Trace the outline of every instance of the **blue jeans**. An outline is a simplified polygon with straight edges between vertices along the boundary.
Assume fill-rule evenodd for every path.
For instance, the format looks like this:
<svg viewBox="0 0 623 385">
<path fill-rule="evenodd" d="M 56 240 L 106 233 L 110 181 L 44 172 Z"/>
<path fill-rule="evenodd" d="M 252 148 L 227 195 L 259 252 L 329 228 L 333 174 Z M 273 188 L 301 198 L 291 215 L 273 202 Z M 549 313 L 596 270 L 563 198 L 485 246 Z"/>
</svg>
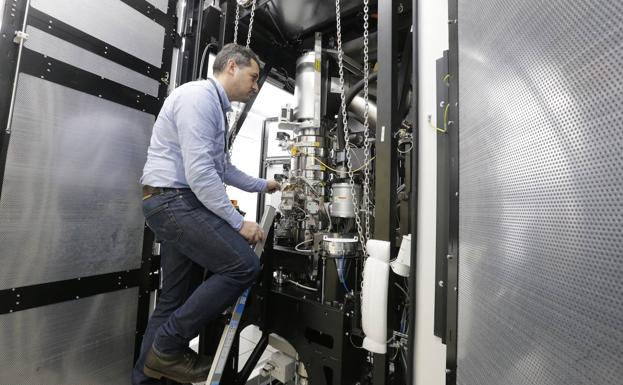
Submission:
<svg viewBox="0 0 623 385">
<path fill-rule="evenodd" d="M 259 259 L 244 238 L 225 221 L 208 210 L 190 190 L 176 191 L 172 190 L 151 197 L 143 201 L 143 209 L 147 224 L 162 244 L 161 250 L 162 286 L 156 307 L 149 321 L 144 335 L 139 358 L 134 369 L 132 378 L 133 384 L 159 384 L 160 382 L 143 375 L 143 369 L 146 353 L 152 344 L 157 351 L 166 354 L 176 354 L 186 349 L 190 340 L 197 336 L 204 326 L 231 305 L 244 290 L 252 285 L 259 272 Z M 209 270 L 213 275 L 197 286 L 197 268 Z"/>
</svg>

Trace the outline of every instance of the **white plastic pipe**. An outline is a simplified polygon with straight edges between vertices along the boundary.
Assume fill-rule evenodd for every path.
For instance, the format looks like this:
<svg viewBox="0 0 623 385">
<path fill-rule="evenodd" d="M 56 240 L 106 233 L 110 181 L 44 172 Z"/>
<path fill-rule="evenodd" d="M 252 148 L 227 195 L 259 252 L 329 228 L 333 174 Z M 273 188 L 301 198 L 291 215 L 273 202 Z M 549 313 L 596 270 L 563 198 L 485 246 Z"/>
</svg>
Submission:
<svg viewBox="0 0 623 385">
<path fill-rule="evenodd" d="M 403 237 L 398 254 L 398 257 L 390 264 L 393 271 L 397 274 L 404 277 L 408 277 L 410 269 L 411 245 L 411 234 L 403 236 Z"/>
<path fill-rule="evenodd" d="M 366 262 L 364 270 L 362 296 L 362 325 L 365 336 L 363 343 L 363 348 L 374 353 L 385 354 L 387 350 L 387 310 L 390 248 L 390 243 L 386 241 L 374 240 L 368 240 L 367 245 L 367 249 L 369 256 Z"/>
</svg>

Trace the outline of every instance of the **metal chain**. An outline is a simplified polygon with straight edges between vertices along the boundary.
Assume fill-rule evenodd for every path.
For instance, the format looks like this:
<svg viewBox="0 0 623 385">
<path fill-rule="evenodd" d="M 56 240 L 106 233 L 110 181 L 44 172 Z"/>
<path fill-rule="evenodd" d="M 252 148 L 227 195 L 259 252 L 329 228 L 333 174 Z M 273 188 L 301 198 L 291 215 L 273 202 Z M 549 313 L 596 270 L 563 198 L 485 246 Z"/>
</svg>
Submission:
<svg viewBox="0 0 623 385">
<path fill-rule="evenodd" d="M 369 128 L 369 121 L 368 117 L 369 113 L 369 31 L 369 0 L 364 0 L 364 14 L 363 16 L 364 24 L 364 107 L 364 180 L 363 184 L 364 190 L 364 201 L 366 236 L 366 240 L 370 239 L 370 207 L 371 203 L 370 194 L 370 144 L 369 137 L 370 133 Z"/>
<path fill-rule="evenodd" d="M 355 218 L 360 243 L 363 251 L 364 257 L 367 257 L 367 252 L 366 241 L 359 214 L 359 205 L 355 189 L 354 175 L 350 150 L 350 141 L 348 135 L 348 123 L 345 96 L 343 61 L 343 57 L 341 29 L 340 0 L 336 0 L 336 27 L 339 74 L 340 87 L 341 109 L 343 128 L 345 140 L 345 147 L 347 163 L 347 168 L 352 199 L 354 208 L 356 213 Z"/>
<path fill-rule="evenodd" d="M 246 47 L 249 48 L 250 46 L 252 31 L 254 19 L 256 4 L 257 0 L 253 0 L 252 5 L 249 24 L 248 34 L 246 42 Z"/>
<path fill-rule="evenodd" d="M 251 40 L 253 24 L 254 20 L 256 5 L 257 0 L 253 0 L 250 15 L 249 26 L 247 38 L 246 43 L 246 47 L 249 48 Z M 237 44 L 237 40 L 240 14 L 240 5 L 238 1 L 237 3 L 236 10 L 236 14 L 234 28 L 234 34 L 233 43 Z"/>
<path fill-rule="evenodd" d="M 236 13 L 234 29 L 234 34 L 233 43 L 237 44 L 238 29 L 239 21 L 240 10 L 240 6 L 237 2 L 236 11 Z"/>
<path fill-rule="evenodd" d="M 253 0 L 252 5 L 250 16 L 249 27 L 248 34 L 246 42 L 246 47 L 249 48 L 250 46 L 253 25 L 257 0 Z M 236 11 L 236 16 L 234 34 L 234 40 L 233 42 L 237 44 L 237 39 L 239 16 L 240 6 L 241 5 L 237 4 Z M 230 126 L 235 127 L 239 118 L 239 114 L 241 105 L 238 103 L 233 115 Z M 229 141 L 231 145 L 228 150 L 228 154 L 231 159 L 232 154 L 233 144 L 236 138 L 237 134 L 234 130 L 232 136 Z"/>
</svg>

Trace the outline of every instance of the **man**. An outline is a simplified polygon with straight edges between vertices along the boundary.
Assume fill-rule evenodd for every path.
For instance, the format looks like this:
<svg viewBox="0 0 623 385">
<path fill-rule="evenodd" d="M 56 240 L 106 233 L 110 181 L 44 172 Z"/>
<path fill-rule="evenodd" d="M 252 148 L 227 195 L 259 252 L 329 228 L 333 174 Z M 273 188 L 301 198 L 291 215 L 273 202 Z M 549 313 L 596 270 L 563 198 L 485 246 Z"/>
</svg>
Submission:
<svg viewBox="0 0 623 385">
<path fill-rule="evenodd" d="M 143 176 L 143 209 L 147 223 L 161 243 L 162 290 L 144 336 L 140 355 L 133 373 L 133 384 L 158 383 L 162 376 L 183 383 L 206 381 L 212 359 L 199 356 L 188 347 L 189 341 L 198 335 L 202 327 L 232 304 L 239 295 L 254 282 L 259 270 L 259 261 L 250 246 L 265 237 L 257 223 L 244 220 L 227 197 L 223 183 L 251 192 L 274 192 L 280 189 L 279 183 L 248 176 L 234 167 L 230 162 L 226 145 L 227 123 L 225 112 L 231 110 L 230 101 L 247 102 L 253 94 L 258 92 L 259 60 L 250 49 L 229 43 L 217 55 L 213 65 L 214 79 L 191 82 L 178 87 L 166 100 L 154 126 Z M 198 286 L 195 278 L 198 268 L 208 269 L 213 274 Z"/>
</svg>

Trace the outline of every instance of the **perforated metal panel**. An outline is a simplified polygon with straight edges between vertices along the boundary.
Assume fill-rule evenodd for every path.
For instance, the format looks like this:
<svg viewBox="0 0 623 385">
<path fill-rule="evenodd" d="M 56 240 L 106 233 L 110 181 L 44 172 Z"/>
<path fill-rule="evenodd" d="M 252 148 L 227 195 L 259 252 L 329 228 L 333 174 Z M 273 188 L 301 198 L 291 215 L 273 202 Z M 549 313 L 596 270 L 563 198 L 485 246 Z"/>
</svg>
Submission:
<svg viewBox="0 0 623 385">
<path fill-rule="evenodd" d="M 462 385 L 606 385 L 623 383 L 623 3 L 619 1 L 459 0 L 460 132 L 460 208 L 458 358 L 458 383 Z"/>
<path fill-rule="evenodd" d="M 150 95 L 157 97 L 158 95 L 159 82 L 142 74 L 136 72 L 96 54 L 90 52 L 29 25 L 26 31 L 29 35 L 29 40 L 24 44 L 27 48 L 87 71 Z"/>
<path fill-rule="evenodd" d="M 139 180 L 146 157 L 147 148 L 154 119 L 152 115 L 21 73 L 18 87 L 0 206 L 0 289 L 4 289 L 137 268 L 140 264 L 144 221 L 141 209 L 141 196 Z"/>
<path fill-rule="evenodd" d="M 96 385 L 129 384 L 132 368 L 137 308 L 138 289 L 134 288 L 27 310 L 11 314 L 0 315 L 0 382 L 4 384 L 85 384 Z"/>
<path fill-rule="evenodd" d="M 157 67 L 161 67 L 165 31 L 163 27 L 119 0 L 31 0 L 31 6 L 84 32 L 116 47 Z"/>
</svg>

